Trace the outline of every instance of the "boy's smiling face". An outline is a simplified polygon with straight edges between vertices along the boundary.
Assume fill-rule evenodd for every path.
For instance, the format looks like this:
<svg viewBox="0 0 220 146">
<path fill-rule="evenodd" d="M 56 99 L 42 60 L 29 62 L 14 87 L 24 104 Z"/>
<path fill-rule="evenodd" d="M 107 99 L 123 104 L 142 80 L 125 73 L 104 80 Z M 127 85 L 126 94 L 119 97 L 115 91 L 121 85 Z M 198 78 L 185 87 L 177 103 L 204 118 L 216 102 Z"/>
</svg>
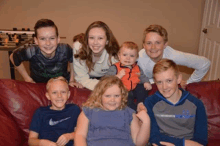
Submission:
<svg viewBox="0 0 220 146">
<path fill-rule="evenodd" d="M 176 75 L 174 70 L 171 68 L 169 68 L 169 69 L 160 73 L 156 73 L 154 76 L 156 85 L 157 85 L 159 92 L 168 100 L 173 103 L 176 103 L 180 97 L 181 92 L 178 87 L 178 83 L 179 85 L 182 79 L 182 78 L 181 74 Z"/>
<path fill-rule="evenodd" d="M 57 46 L 60 41 L 60 39 L 56 34 L 56 29 L 53 27 L 43 27 L 38 29 L 37 30 L 37 36 L 33 39 L 35 39 L 35 43 L 39 46 L 40 49 L 42 54 L 46 57 L 48 58 L 52 58 L 55 54 Z"/>
<path fill-rule="evenodd" d="M 133 65 L 136 61 L 138 57 L 138 56 L 137 52 L 138 53 L 136 49 L 132 49 L 124 47 L 122 47 L 119 52 L 118 56 L 120 61 L 123 66 L 129 66 Z"/>
<path fill-rule="evenodd" d="M 68 84 L 65 82 L 60 80 L 56 80 L 52 82 L 51 81 L 48 91 L 46 93 L 46 97 L 47 97 L 49 101 L 50 99 L 52 104 L 51 109 L 56 110 L 61 110 L 65 108 L 66 101 L 67 101 L 70 95 L 70 90 L 69 92 Z"/>
</svg>

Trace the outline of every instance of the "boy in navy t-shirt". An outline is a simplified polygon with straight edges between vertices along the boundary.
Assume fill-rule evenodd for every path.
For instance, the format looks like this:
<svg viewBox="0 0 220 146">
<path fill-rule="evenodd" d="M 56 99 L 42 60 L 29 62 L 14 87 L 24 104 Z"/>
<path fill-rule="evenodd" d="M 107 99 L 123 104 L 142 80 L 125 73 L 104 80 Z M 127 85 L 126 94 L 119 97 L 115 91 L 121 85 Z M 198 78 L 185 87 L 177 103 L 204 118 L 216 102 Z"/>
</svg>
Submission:
<svg viewBox="0 0 220 146">
<path fill-rule="evenodd" d="M 66 106 L 66 101 L 67 101 L 70 95 L 70 93 L 68 85 L 66 79 L 63 77 L 57 77 L 49 80 L 46 86 L 47 90 L 46 95 L 49 101 L 50 99 L 52 104 L 51 106 L 43 107 L 38 108 L 35 113 L 32 119 L 31 126 L 30 124 L 29 142 L 28 140 L 29 145 L 33 145 L 62 146 L 71 146 L 73 145 L 74 135 L 74 130 L 80 110 L 78 106 L 74 104 L 67 104 Z"/>
</svg>

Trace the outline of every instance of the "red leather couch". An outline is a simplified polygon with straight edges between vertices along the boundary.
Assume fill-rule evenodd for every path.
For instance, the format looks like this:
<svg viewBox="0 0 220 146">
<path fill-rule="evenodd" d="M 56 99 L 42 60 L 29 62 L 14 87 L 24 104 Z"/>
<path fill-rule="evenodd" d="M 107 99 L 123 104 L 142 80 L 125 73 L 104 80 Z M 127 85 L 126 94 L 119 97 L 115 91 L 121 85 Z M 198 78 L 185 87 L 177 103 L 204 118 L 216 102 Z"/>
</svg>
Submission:
<svg viewBox="0 0 220 146">
<path fill-rule="evenodd" d="M 46 106 L 51 103 L 46 99 L 45 94 L 46 91 L 45 84 L 41 83 L 35 84 L 18 81 L 7 79 L 0 79 L 0 146 L 28 146 L 27 142 L 29 129 L 29 125 L 31 121 L 34 111 L 40 106 Z M 187 85 L 186 90 L 190 91 L 195 96 L 202 100 L 206 108 L 208 117 L 208 128 L 209 142 L 208 146 L 215 146 L 220 145 L 220 81 L 213 81 L 207 82 L 194 83 Z M 70 87 L 71 95 L 67 103 L 74 103 L 80 106 L 88 97 L 90 91 L 86 89 L 79 89 Z M 153 94 L 157 89 L 155 85 L 153 85 L 153 88 L 149 94 Z"/>
</svg>

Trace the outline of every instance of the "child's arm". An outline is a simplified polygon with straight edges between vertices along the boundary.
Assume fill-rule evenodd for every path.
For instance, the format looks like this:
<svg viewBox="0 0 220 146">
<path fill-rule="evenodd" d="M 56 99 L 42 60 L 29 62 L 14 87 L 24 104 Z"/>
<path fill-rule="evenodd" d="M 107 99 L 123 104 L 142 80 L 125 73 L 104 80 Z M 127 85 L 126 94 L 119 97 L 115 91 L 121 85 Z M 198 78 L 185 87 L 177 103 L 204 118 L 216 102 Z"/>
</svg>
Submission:
<svg viewBox="0 0 220 146">
<path fill-rule="evenodd" d="M 89 120 L 88 119 L 85 115 L 83 111 L 82 111 L 79 116 L 77 121 L 77 125 L 75 134 L 74 143 L 75 146 L 87 146 L 86 139 L 88 131 Z"/>
<path fill-rule="evenodd" d="M 35 83 L 31 77 L 30 77 L 25 68 L 22 62 L 19 66 L 17 66 L 14 64 L 13 53 L 10 55 L 10 59 L 12 63 L 21 75 L 24 79 L 27 83 L 28 82 Z"/>
<path fill-rule="evenodd" d="M 57 144 L 51 141 L 44 139 L 38 139 L 39 134 L 33 131 L 30 131 L 29 136 L 28 142 L 29 146 L 57 146 Z"/>
<path fill-rule="evenodd" d="M 77 82 L 76 82 L 74 74 L 73 63 L 69 63 L 70 71 L 70 76 L 69 85 L 73 87 L 76 86 L 78 88 L 83 88 L 83 85 Z"/>
<path fill-rule="evenodd" d="M 66 133 L 61 135 L 58 139 L 56 143 L 58 146 L 63 146 L 67 144 L 70 140 L 74 140 L 75 134 L 75 132 L 71 132 L 73 133 Z"/>
<path fill-rule="evenodd" d="M 150 119 L 147 113 L 145 113 L 147 112 L 143 110 L 141 111 L 137 114 L 138 115 L 133 114 L 133 119 L 131 123 L 131 135 L 134 142 L 137 146 L 141 146 L 146 145 L 149 139 L 150 133 Z M 142 123 L 139 123 L 139 118 L 140 120 Z"/>
</svg>

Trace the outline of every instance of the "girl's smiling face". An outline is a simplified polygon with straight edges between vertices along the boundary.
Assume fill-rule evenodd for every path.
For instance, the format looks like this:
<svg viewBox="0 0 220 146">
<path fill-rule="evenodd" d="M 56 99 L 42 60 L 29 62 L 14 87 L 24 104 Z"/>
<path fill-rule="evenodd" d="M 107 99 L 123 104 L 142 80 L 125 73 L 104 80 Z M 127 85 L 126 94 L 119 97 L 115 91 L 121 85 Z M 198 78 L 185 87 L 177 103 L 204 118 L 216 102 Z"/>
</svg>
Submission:
<svg viewBox="0 0 220 146">
<path fill-rule="evenodd" d="M 108 110 L 111 111 L 116 110 L 120 107 L 122 98 L 121 91 L 121 89 L 117 86 L 119 85 L 114 85 L 110 87 L 104 92 L 104 94 L 102 96 L 102 103 L 104 110 Z"/>
</svg>

